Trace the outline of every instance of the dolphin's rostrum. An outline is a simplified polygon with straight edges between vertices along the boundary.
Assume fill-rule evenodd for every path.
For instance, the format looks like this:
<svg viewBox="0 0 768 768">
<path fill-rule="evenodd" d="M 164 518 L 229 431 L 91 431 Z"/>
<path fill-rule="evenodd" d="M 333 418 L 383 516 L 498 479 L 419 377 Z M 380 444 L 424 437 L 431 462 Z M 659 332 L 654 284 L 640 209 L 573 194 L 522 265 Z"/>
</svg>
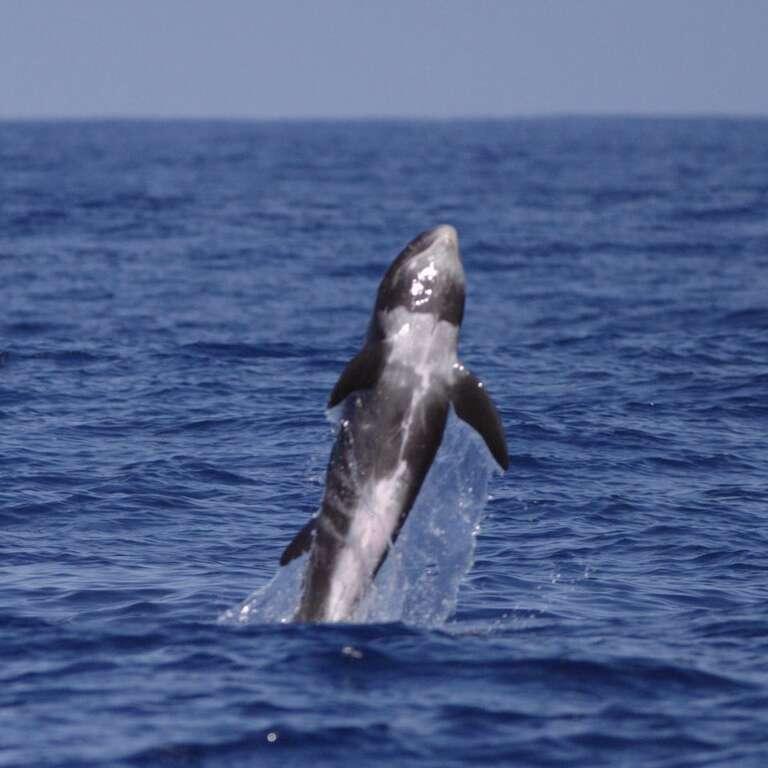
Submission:
<svg viewBox="0 0 768 768">
<path fill-rule="evenodd" d="M 343 410 L 329 464 L 322 506 L 283 552 L 281 566 L 309 550 L 296 621 L 349 621 L 394 543 L 417 496 L 441 442 L 450 403 L 458 415 L 481 434 L 497 463 L 505 470 L 508 465 L 507 447 L 499 416 L 482 383 L 457 360 L 457 342 L 465 301 L 464 276 L 455 228 L 444 224 L 415 237 L 392 263 L 381 282 L 364 346 L 344 369 L 329 398 L 329 408 L 343 403 Z"/>
</svg>

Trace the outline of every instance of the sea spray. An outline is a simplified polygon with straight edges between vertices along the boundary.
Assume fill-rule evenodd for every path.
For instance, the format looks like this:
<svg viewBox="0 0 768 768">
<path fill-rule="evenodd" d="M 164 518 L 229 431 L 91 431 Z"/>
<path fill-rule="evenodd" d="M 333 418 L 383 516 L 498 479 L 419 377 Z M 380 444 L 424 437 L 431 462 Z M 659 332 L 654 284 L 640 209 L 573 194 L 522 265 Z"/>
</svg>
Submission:
<svg viewBox="0 0 768 768">
<path fill-rule="evenodd" d="M 443 624 L 454 611 L 461 580 L 471 568 L 474 557 L 475 541 L 486 502 L 488 480 L 495 466 L 480 437 L 451 411 L 440 450 L 396 543 L 354 616 L 356 622 L 372 623 L 400 621 L 415 626 L 433 626 Z M 269 583 L 255 592 L 243 603 L 225 612 L 222 621 L 271 623 L 291 621 L 299 602 L 302 579 L 307 557 L 303 556 L 281 568 Z"/>
</svg>

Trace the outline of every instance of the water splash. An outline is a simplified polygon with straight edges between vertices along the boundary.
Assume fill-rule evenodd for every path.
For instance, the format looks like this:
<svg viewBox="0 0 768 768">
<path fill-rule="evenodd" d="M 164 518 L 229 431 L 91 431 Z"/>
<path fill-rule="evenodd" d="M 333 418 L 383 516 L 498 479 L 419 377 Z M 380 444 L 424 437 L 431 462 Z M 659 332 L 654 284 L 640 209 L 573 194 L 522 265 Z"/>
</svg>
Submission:
<svg viewBox="0 0 768 768">
<path fill-rule="evenodd" d="M 487 485 L 494 466 L 486 448 L 477 434 L 457 418 L 451 410 L 441 448 L 394 548 L 390 552 L 369 592 L 356 610 L 353 621 L 367 623 L 400 621 L 415 626 L 434 626 L 443 624 L 454 611 L 461 581 L 473 564 L 476 537 L 487 498 Z M 226 611 L 221 617 L 221 621 L 274 623 L 291 621 L 299 602 L 302 578 L 307 559 L 305 555 L 281 568 L 272 580 L 240 605 Z"/>
</svg>

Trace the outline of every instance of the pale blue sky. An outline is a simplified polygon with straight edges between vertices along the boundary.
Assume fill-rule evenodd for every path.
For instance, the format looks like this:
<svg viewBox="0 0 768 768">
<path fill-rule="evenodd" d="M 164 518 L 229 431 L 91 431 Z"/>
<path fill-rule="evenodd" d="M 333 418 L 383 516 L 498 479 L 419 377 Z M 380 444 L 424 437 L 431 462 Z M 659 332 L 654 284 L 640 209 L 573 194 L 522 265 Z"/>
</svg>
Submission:
<svg viewBox="0 0 768 768">
<path fill-rule="evenodd" d="M 207 0 L 0 0 L 0 117 L 119 116 L 311 117 L 528 115 L 558 113 L 681 113 L 768 114 L 768 0 L 560 0 L 445 0 L 314 0 Z"/>
</svg>

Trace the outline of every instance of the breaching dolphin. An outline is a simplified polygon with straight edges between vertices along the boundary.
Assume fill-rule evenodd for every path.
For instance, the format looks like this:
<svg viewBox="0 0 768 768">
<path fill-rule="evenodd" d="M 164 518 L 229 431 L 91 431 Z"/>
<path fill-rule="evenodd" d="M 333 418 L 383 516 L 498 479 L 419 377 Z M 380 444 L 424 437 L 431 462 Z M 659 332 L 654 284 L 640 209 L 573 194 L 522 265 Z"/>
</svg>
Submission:
<svg viewBox="0 0 768 768">
<path fill-rule="evenodd" d="M 503 429 L 497 412 L 482 383 L 457 360 L 457 341 L 465 303 L 464 274 L 459 252 L 457 232 L 451 225 L 442 225 L 416 236 L 394 260 L 381 281 L 364 346 L 345 368 L 330 395 L 328 408 L 344 404 L 327 471 L 326 485 L 321 507 L 282 553 L 281 566 L 309 550 L 296 621 L 350 621 L 394 543 L 412 507 L 440 445 L 451 403 L 457 415 L 480 433 L 497 463 L 505 470 L 509 462 Z"/>
</svg>

